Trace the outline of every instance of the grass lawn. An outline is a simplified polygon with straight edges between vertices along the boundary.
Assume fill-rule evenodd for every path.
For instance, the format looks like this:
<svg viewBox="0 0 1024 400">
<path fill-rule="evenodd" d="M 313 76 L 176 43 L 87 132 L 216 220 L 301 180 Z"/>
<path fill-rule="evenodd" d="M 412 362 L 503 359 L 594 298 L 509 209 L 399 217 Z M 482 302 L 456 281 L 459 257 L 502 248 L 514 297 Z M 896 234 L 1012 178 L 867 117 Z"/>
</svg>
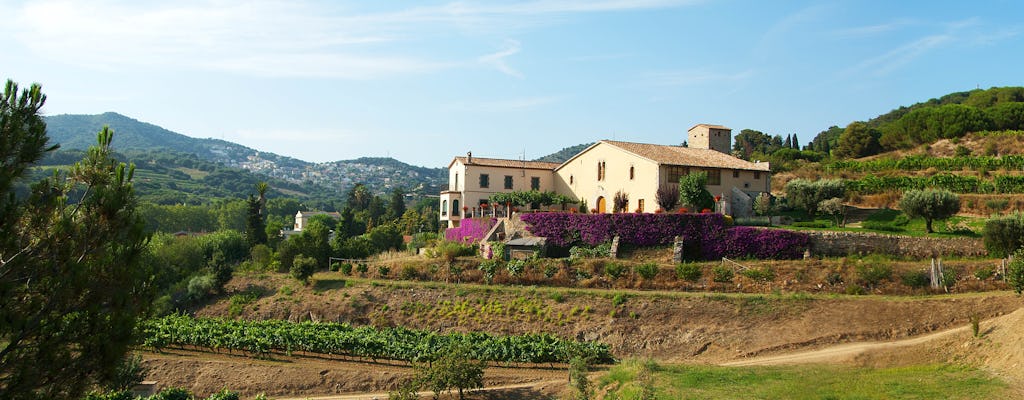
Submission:
<svg viewBox="0 0 1024 400">
<path fill-rule="evenodd" d="M 781 228 L 796 230 L 820 230 L 858 232 L 868 232 L 911 236 L 948 237 L 980 237 L 987 219 L 981 218 L 958 216 L 951 217 L 947 220 L 933 220 L 933 234 L 926 234 L 926 225 L 923 218 L 907 218 L 902 211 L 890 209 L 881 209 L 866 218 L 861 227 L 847 225 L 843 227 L 834 226 L 834 222 L 829 218 L 817 215 L 812 222 L 803 211 L 791 211 L 781 214 L 790 216 L 799 223 Z M 889 229 L 871 229 L 864 227 L 873 223 L 880 224 L 893 227 Z M 969 230 L 959 229 L 951 229 L 948 227 L 965 227 Z"/>
<path fill-rule="evenodd" d="M 765 367 L 727 367 L 687 365 L 660 366 L 650 364 L 650 377 L 656 399 L 916 399 L 953 399 L 1008 398 L 1009 392 L 1005 383 L 983 371 L 968 367 L 944 365 L 931 365 L 876 369 L 818 365 Z M 644 384 L 637 377 L 643 363 L 635 360 L 628 360 L 609 370 L 599 383 L 601 387 L 618 382 L 617 388 L 609 393 L 608 399 L 640 399 Z"/>
</svg>

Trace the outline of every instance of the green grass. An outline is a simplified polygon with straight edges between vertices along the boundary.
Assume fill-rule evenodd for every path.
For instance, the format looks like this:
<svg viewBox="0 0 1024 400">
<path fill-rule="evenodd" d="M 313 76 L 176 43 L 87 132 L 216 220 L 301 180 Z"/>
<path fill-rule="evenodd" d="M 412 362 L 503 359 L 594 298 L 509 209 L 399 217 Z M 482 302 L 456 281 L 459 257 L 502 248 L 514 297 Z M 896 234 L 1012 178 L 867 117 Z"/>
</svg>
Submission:
<svg viewBox="0 0 1024 400">
<path fill-rule="evenodd" d="M 675 365 L 653 367 L 656 399 L 903 399 L 955 399 L 1006 398 L 1010 396 L 1006 383 L 982 371 L 970 367 L 943 365 L 930 365 L 875 369 L 819 365 L 764 367 L 725 367 L 694 365 Z M 635 399 L 640 383 L 635 381 L 640 362 L 628 360 L 610 369 L 600 382 L 601 387 L 618 381 L 617 389 L 609 393 L 608 399 Z"/>
<path fill-rule="evenodd" d="M 790 211 L 783 214 L 793 217 L 795 221 L 813 222 L 829 224 L 829 228 L 821 228 L 790 226 L 782 226 L 782 228 L 799 231 L 818 230 L 853 232 L 866 232 L 895 235 L 900 235 L 918 237 L 981 237 L 986 218 L 955 216 L 947 220 L 939 220 L 933 221 L 933 234 L 927 234 L 924 218 L 912 218 L 904 225 L 898 226 L 903 229 L 897 232 L 862 228 L 849 226 L 843 227 L 831 226 L 832 220 L 826 217 L 818 216 L 811 221 L 802 211 Z M 890 209 L 882 209 L 867 217 L 865 220 L 886 223 L 892 223 L 903 214 L 902 211 Z M 970 229 L 971 233 L 952 231 L 946 225 L 954 226 L 965 225 Z"/>
</svg>

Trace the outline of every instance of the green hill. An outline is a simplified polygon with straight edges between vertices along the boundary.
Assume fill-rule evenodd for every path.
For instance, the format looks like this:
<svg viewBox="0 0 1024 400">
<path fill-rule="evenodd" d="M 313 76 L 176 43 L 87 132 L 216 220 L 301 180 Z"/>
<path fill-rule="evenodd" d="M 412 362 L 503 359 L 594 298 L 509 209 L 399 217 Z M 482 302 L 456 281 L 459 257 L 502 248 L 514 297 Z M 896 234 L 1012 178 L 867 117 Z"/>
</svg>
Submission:
<svg viewBox="0 0 1024 400">
<path fill-rule="evenodd" d="M 536 159 L 533 161 L 539 161 L 550 162 L 563 163 L 573 156 L 590 146 L 594 143 L 584 143 L 581 144 L 564 148 L 554 153 Z"/>
</svg>

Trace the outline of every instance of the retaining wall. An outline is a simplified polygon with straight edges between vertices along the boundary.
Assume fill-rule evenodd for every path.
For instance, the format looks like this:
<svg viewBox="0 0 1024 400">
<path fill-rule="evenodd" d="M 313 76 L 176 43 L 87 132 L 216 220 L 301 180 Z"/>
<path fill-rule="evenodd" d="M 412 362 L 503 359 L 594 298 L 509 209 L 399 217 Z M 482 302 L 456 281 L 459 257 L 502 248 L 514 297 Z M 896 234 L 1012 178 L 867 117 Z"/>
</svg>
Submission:
<svg viewBox="0 0 1024 400">
<path fill-rule="evenodd" d="M 837 232 L 806 232 L 810 237 L 810 251 L 812 255 L 840 257 L 849 255 L 877 253 L 922 258 L 942 256 L 983 256 L 988 255 L 981 238 L 932 238 L 877 234 L 871 233 Z"/>
</svg>

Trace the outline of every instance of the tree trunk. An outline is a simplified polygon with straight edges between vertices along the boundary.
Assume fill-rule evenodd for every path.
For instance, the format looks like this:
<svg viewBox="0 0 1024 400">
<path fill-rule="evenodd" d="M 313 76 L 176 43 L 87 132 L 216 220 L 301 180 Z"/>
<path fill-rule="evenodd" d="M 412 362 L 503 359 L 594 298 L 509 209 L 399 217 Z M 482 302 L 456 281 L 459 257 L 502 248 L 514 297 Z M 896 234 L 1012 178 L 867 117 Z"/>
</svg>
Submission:
<svg viewBox="0 0 1024 400">
<path fill-rule="evenodd" d="M 933 221 L 929 218 L 927 218 L 925 219 L 926 225 L 926 229 L 927 233 L 933 233 L 932 222 Z"/>
</svg>

